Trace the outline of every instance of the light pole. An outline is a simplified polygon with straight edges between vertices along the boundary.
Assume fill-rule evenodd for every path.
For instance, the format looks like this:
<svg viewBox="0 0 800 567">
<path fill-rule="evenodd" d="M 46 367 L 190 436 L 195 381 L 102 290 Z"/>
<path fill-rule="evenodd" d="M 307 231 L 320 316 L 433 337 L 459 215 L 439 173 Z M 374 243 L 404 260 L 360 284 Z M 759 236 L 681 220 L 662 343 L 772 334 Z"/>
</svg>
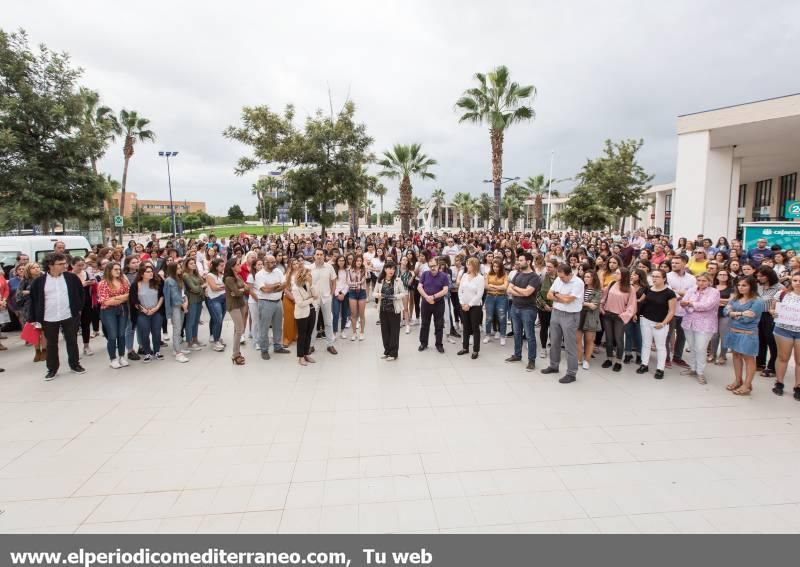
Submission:
<svg viewBox="0 0 800 567">
<path fill-rule="evenodd" d="M 519 181 L 521 177 L 517 176 L 517 177 L 503 177 L 502 176 L 500 186 L 513 181 Z M 490 179 L 484 179 L 482 183 L 495 183 Z M 501 205 L 498 201 L 497 206 L 497 213 L 499 217 L 500 207 Z M 511 227 L 508 228 L 511 230 Z M 497 228 L 499 229 L 499 225 Z"/>
<path fill-rule="evenodd" d="M 159 151 L 158 153 L 160 157 L 165 157 L 167 166 L 170 206 L 172 225 L 172 233 L 173 237 L 177 237 L 177 231 L 174 206 L 171 185 L 171 178 L 169 162 L 169 157 L 177 157 L 178 153 L 177 151 Z"/>
</svg>

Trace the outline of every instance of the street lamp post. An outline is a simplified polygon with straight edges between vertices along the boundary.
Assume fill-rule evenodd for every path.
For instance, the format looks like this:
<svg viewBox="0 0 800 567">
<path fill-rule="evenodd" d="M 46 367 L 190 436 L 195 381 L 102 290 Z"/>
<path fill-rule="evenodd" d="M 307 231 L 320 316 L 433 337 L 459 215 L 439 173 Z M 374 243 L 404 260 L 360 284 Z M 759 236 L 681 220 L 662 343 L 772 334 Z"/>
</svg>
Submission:
<svg viewBox="0 0 800 567">
<path fill-rule="evenodd" d="M 166 158 L 167 169 L 168 173 L 168 180 L 170 204 L 172 227 L 172 233 L 173 237 L 177 237 L 177 229 L 171 184 L 171 177 L 169 161 L 169 157 L 177 157 L 178 153 L 177 151 L 159 151 L 159 156 Z"/>
<path fill-rule="evenodd" d="M 518 177 L 501 177 L 501 186 L 507 183 L 514 181 L 519 181 L 521 177 L 517 176 Z M 484 179 L 482 183 L 492 183 L 493 185 L 493 180 L 489 179 L 490 180 Z M 500 204 L 498 201 L 497 206 L 497 211 L 498 217 L 500 212 Z M 511 228 L 509 226 L 509 231 Z M 499 231 L 499 225 L 498 228 Z"/>
</svg>

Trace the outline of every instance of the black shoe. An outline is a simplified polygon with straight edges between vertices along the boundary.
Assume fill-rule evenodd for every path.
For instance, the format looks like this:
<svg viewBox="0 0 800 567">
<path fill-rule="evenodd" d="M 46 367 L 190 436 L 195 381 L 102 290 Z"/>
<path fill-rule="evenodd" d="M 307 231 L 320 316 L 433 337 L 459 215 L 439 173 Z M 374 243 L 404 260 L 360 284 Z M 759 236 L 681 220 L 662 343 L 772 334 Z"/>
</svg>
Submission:
<svg viewBox="0 0 800 567">
<path fill-rule="evenodd" d="M 476 359 L 479 357 L 479 353 L 477 352 L 473 352 L 471 356 L 471 359 L 475 360 Z"/>
<path fill-rule="evenodd" d="M 622 368 L 622 364 L 621 364 L 617 362 L 613 365 L 613 369 L 611 369 L 615 372 L 620 372 Z"/>
<path fill-rule="evenodd" d="M 445 351 L 443 346 L 441 345 L 437 345 L 436 348 L 439 353 L 444 353 Z"/>
<path fill-rule="evenodd" d="M 576 377 L 571 375 L 566 375 L 559 379 L 559 383 L 564 384 L 566 384 L 571 383 L 576 381 Z"/>
<path fill-rule="evenodd" d="M 775 395 L 782 396 L 783 396 L 784 390 L 784 384 L 779 382 L 776 382 L 773 387 L 772 391 Z"/>
<path fill-rule="evenodd" d="M 638 353 L 636 356 L 636 364 L 642 365 L 642 360 L 640 355 Z"/>
<path fill-rule="evenodd" d="M 309 350 L 309 354 L 313 354 L 315 351 L 315 347 L 313 346 L 311 346 Z"/>
<path fill-rule="evenodd" d="M 57 371 L 48 371 L 44 378 L 45 381 L 50 381 L 56 378 Z"/>
<path fill-rule="evenodd" d="M 505 359 L 505 362 L 516 362 L 521 361 L 521 356 L 517 356 L 513 355 Z"/>
<path fill-rule="evenodd" d="M 271 357 L 268 351 L 264 350 L 262 350 L 261 353 L 261 358 L 264 360 L 270 360 Z"/>
<path fill-rule="evenodd" d="M 427 345 L 421 345 L 423 344 L 419 345 L 418 350 L 419 351 L 421 352 L 427 349 Z"/>
<path fill-rule="evenodd" d="M 320 331 L 318 333 L 317 331 L 316 338 L 319 338 L 317 339 L 324 337 L 324 332 Z"/>
<path fill-rule="evenodd" d="M 290 350 L 284 347 L 279 347 L 281 348 L 275 349 L 273 351 L 274 353 L 281 354 L 289 354 L 290 352 Z"/>
<path fill-rule="evenodd" d="M 800 387 L 794 387 L 793 392 L 793 396 L 795 400 L 800 401 Z"/>
<path fill-rule="evenodd" d="M 654 378 L 657 379 L 663 379 L 664 375 L 664 371 L 662 370 L 656 370 L 654 374 Z"/>
<path fill-rule="evenodd" d="M 71 372 L 72 372 L 76 374 L 81 374 L 86 373 L 86 369 L 84 368 L 79 364 L 75 366 L 70 368 Z"/>
<path fill-rule="evenodd" d="M 605 369 L 612 367 L 613 364 L 611 360 L 609 359 L 608 359 L 602 363 L 601 367 Z"/>
<path fill-rule="evenodd" d="M 535 370 L 535 361 L 530 359 L 526 367 L 526 370 L 530 372 L 534 370 Z"/>
<path fill-rule="evenodd" d="M 140 346 L 137 351 L 137 354 L 142 355 L 146 354 L 143 347 Z"/>
<path fill-rule="evenodd" d="M 132 351 L 127 354 L 127 357 L 129 360 L 136 361 L 140 360 L 140 356 L 136 352 Z"/>
<path fill-rule="evenodd" d="M 630 354 L 628 354 L 624 356 L 623 363 L 628 364 L 632 361 L 633 356 Z"/>
<path fill-rule="evenodd" d="M 463 355 L 470 353 L 468 349 L 463 349 L 463 348 L 456 353 L 456 354 L 460 356 Z"/>
<path fill-rule="evenodd" d="M 539 372 L 546 375 L 549 374 L 554 374 L 559 372 L 559 370 L 557 369 L 552 368 L 548 366 Z"/>
<path fill-rule="evenodd" d="M 455 329 L 451 329 L 449 336 L 457 338 L 461 338 L 461 336 Z"/>
<path fill-rule="evenodd" d="M 506 333 L 506 337 L 513 337 L 513 331 L 511 332 Z"/>
<path fill-rule="evenodd" d="M 639 367 L 636 371 L 637 374 L 643 374 L 649 372 L 649 366 L 641 364 Z"/>
</svg>

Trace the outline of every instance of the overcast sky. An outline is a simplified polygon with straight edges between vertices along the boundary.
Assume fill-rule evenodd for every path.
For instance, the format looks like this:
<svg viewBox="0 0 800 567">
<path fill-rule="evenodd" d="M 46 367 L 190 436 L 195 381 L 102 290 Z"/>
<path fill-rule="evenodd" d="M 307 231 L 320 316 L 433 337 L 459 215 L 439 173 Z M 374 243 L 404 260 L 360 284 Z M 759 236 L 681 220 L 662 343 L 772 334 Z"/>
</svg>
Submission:
<svg viewBox="0 0 800 567">
<path fill-rule="evenodd" d="M 439 161 L 435 181 L 414 181 L 414 193 L 426 197 L 438 186 L 450 196 L 461 190 L 477 195 L 491 188 L 481 182 L 491 174 L 488 128 L 458 123 L 453 102 L 474 83 L 473 75 L 505 63 L 518 83 L 536 85 L 536 121 L 512 127 L 505 139 L 504 175 L 525 177 L 548 172 L 551 152 L 555 152 L 555 178 L 572 177 L 586 160 L 600 153 L 604 139 L 645 138 L 640 160 L 658 184 L 674 180 L 676 146 L 675 125 L 679 114 L 800 92 L 800 53 L 796 22 L 800 21 L 800 2 L 704 1 L 608 1 L 599 2 L 445 1 L 227 2 L 145 1 L 123 3 L 38 1 L 4 3 L 1 25 L 7 30 L 26 28 L 33 43 L 45 42 L 51 49 L 69 52 L 85 72 L 82 83 L 99 91 L 105 105 L 136 110 L 151 120 L 157 143 L 138 145 L 130 166 L 128 188 L 143 198 L 167 198 L 166 167 L 157 150 L 181 151 L 171 168 L 175 200 L 206 200 L 211 214 L 223 214 L 236 202 L 249 214 L 256 212 L 251 187 L 258 174 L 238 177 L 233 174 L 234 161 L 248 149 L 221 137 L 224 127 L 238 123 L 241 106 L 265 104 L 276 110 L 294 102 L 300 117 L 328 104 L 328 88 L 338 108 L 348 96 L 357 104 L 357 117 L 367 124 L 377 154 L 397 143 L 421 142 L 425 153 Z M 121 179 L 123 164 L 121 145 L 117 143 L 100 163 L 103 170 Z M 388 207 L 396 201 L 396 182 L 389 181 Z"/>
</svg>

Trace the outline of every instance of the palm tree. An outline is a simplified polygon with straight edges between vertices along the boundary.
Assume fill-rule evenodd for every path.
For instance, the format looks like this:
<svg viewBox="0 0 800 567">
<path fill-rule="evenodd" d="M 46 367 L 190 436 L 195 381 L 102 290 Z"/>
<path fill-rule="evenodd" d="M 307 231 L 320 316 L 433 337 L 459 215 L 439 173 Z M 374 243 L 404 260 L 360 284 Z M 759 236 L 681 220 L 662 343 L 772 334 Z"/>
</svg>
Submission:
<svg viewBox="0 0 800 567">
<path fill-rule="evenodd" d="M 115 141 L 117 135 L 122 135 L 122 130 L 110 107 L 100 104 L 100 95 L 95 91 L 81 87 L 80 94 L 83 99 L 84 105 L 83 125 L 81 129 L 86 138 L 89 149 L 91 166 L 94 173 L 98 175 L 97 163 L 103 156 L 109 144 Z M 112 215 L 112 206 L 111 201 L 107 200 L 108 214 Z M 113 221 L 109 219 L 110 225 L 113 225 Z"/>
<path fill-rule="evenodd" d="M 375 206 L 375 203 L 371 200 L 367 200 L 365 204 L 366 212 L 366 218 L 368 226 L 368 228 L 371 228 L 371 213 Z"/>
<path fill-rule="evenodd" d="M 535 228 L 541 228 L 543 217 L 543 197 L 548 194 L 548 190 L 551 183 L 550 181 L 545 181 L 544 175 L 540 174 L 535 176 L 530 176 L 523 184 L 529 196 L 533 196 L 535 200 L 534 207 Z M 559 192 L 553 189 L 550 193 L 551 197 L 559 197 Z"/>
<path fill-rule="evenodd" d="M 419 221 L 418 217 L 419 213 L 426 205 L 425 201 L 423 201 L 419 196 L 414 196 L 411 200 L 411 204 L 410 206 L 412 218 L 414 219 L 414 224 L 415 228 L 419 228 Z"/>
<path fill-rule="evenodd" d="M 137 141 L 143 142 L 155 140 L 155 135 L 153 131 L 146 128 L 149 125 L 150 121 L 144 117 L 140 117 L 136 111 L 129 111 L 122 109 L 119 115 L 119 125 L 124 136 L 124 144 L 123 148 L 124 162 L 124 167 L 122 181 L 120 203 L 120 215 L 124 214 L 125 199 L 129 162 L 134 153 L 134 146 Z"/>
<path fill-rule="evenodd" d="M 380 207 L 379 225 L 382 224 L 382 220 L 384 211 L 383 202 L 384 196 L 387 194 L 388 190 L 384 185 L 380 183 L 376 183 L 371 189 L 371 193 L 379 197 Z"/>
<path fill-rule="evenodd" d="M 488 123 L 490 136 L 492 156 L 492 178 L 494 189 L 494 230 L 500 230 L 500 208 L 503 165 L 502 161 L 504 136 L 506 130 L 515 123 L 533 119 L 535 115 L 532 105 L 536 92 L 534 85 L 522 86 L 510 80 L 510 73 L 506 66 L 498 66 L 486 75 L 477 72 L 474 77 L 479 86 L 466 90 L 456 103 L 456 107 L 464 112 L 458 122 Z"/>
<path fill-rule="evenodd" d="M 437 225 L 440 230 L 442 227 L 442 207 L 446 202 L 446 196 L 444 190 L 437 188 L 432 193 L 432 199 L 437 210 Z"/>
<path fill-rule="evenodd" d="M 408 233 L 410 229 L 412 190 L 410 179 L 413 174 L 423 179 L 435 179 L 435 175 L 427 170 L 438 163 L 421 152 L 421 145 L 415 143 L 410 145 L 404 145 L 398 144 L 394 146 L 393 150 L 384 152 L 384 158 L 377 163 L 384 169 L 378 175 L 385 178 L 401 179 L 400 189 L 399 187 L 400 199 L 401 233 Z"/>
<path fill-rule="evenodd" d="M 476 209 L 478 204 L 476 199 L 473 199 L 469 193 L 463 192 L 455 193 L 452 204 L 460 214 L 460 227 L 464 229 L 464 220 L 465 216 L 469 219 Z M 471 219 L 470 221 L 470 228 L 471 226 Z"/>
<path fill-rule="evenodd" d="M 515 220 L 519 218 L 523 212 L 524 202 L 526 195 L 525 189 L 515 182 L 506 189 L 506 193 L 503 198 L 503 207 L 506 211 L 508 223 L 508 230 L 513 232 Z"/>
</svg>

